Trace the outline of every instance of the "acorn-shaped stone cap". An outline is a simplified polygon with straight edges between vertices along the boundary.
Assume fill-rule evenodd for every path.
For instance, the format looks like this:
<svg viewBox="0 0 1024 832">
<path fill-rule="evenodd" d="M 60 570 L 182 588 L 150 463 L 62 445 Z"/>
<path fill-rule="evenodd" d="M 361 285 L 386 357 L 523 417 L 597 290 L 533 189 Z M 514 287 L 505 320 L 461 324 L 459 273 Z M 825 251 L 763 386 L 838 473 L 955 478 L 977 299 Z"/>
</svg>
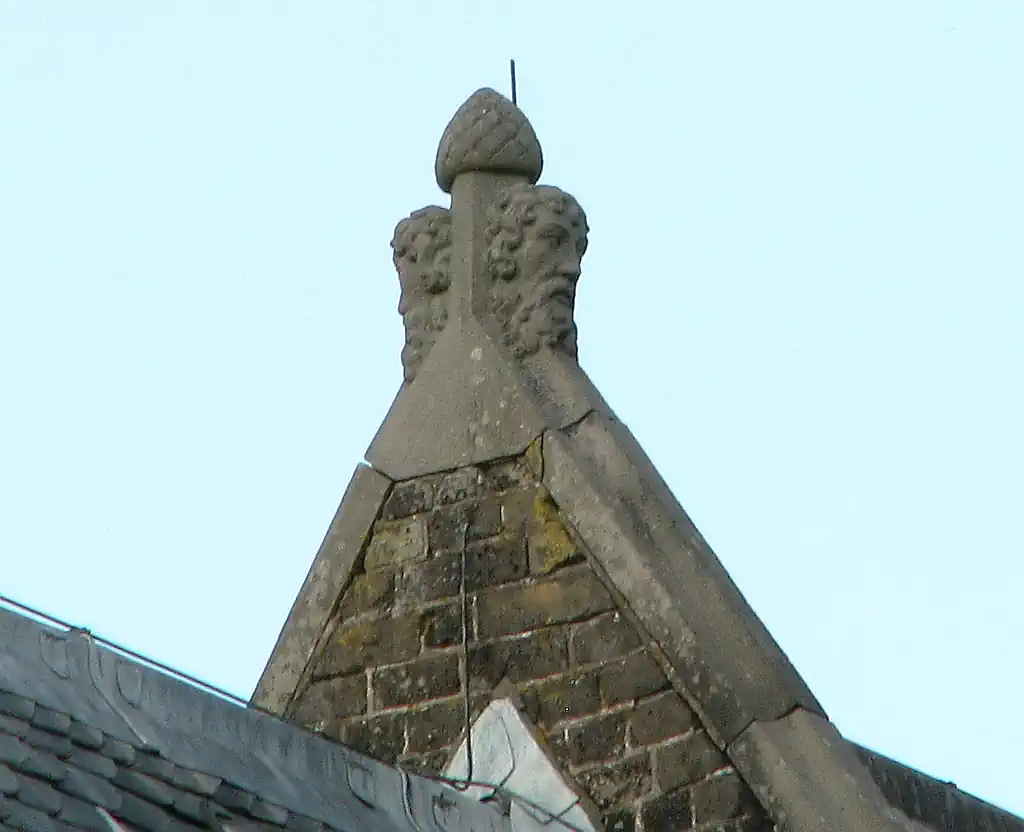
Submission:
<svg viewBox="0 0 1024 832">
<path fill-rule="evenodd" d="M 477 91 L 458 109 L 445 130 L 439 145 L 435 165 L 436 180 L 444 193 L 450 193 L 455 178 L 462 173 L 472 171 L 484 171 L 524 175 L 531 184 L 536 183 L 542 171 L 543 161 L 541 146 L 532 127 L 524 114 L 509 100 L 492 89 L 485 88 Z"/>
</svg>

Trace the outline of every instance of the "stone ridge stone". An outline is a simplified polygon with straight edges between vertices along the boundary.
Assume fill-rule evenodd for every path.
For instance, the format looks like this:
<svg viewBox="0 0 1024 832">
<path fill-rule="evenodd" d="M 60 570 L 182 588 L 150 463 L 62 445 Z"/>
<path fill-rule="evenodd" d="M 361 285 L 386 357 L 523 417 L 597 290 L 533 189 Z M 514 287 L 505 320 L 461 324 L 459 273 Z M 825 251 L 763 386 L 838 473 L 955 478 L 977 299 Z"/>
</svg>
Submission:
<svg viewBox="0 0 1024 832">
<path fill-rule="evenodd" d="M 396 483 L 381 511 L 363 558 L 335 610 L 326 639 L 285 717 L 371 755 L 424 773 L 439 774 L 463 737 L 465 696 L 476 716 L 495 695 L 514 695 L 524 715 L 534 724 L 557 764 L 600 811 L 606 829 L 656 832 L 680 827 L 729 831 L 771 828 L 755 797 L 666 678 L 659 652 L 636 627 L 631 612 L 620 608 L 538 478 L 536 460 L 527 455 Z"/>
</svg>

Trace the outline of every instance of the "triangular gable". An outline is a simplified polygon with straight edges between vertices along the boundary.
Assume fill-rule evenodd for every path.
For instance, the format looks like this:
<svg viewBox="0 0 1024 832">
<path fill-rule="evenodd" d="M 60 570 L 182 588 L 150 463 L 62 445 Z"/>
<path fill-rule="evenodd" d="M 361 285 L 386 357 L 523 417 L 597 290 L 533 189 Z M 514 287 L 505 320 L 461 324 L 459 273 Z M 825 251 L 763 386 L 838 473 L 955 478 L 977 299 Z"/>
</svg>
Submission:
<svg viewBox="0 0 1024 832">
<path fill-rule="evenodd" d="M 618 420 L 576 362 L 576 330 L 571 311 L 587 236 L 587 219 L 572 196 L 538 184 L 542 154 L 523 113 L 491 90 L 471 96 L 446 129 L 437 158 L 438 183 L 453 197 L 451 207 L 422 209 L 398 225 L 394 243 L 406 329 L 405 380 L 352 485 L 363 497 L 347 495 L 268 664 L 253 700 L 377 756 L 436 774 L 449 765 L 466 733 L 465 710 L 477 716 L 508 686 L 515 688 L 567 780 L 591 796 L 608 828 L 670 829 L 710 823 L 730 829 L 912 829 L 921 813 L 891 804 L 746 601 L 631 434 Z"/>
</svg>

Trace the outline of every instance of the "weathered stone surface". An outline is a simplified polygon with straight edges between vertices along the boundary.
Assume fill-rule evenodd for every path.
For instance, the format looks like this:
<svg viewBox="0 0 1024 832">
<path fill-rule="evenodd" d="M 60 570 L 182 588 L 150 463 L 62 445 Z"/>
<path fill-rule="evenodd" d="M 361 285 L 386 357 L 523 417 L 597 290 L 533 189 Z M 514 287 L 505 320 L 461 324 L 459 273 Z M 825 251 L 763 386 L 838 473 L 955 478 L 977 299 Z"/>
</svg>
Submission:
<svg viewBox="0 0 1024 832">
<path fill-rule="evenodd" d="M 436 484 L 437 480 L 433 477 L 424 477 L 395 484 L 381 512 L 381 519 L 387 521 L 405 518 L 415 514 L 426 512 L 433 508 Z"/>
<path fill-rule="evenodd" d="M 646 745 L 663 741 L 691 730 L 695 725 L 694 714 L 675 691 L 669 691 L 637 702 L 630 717 L 630 733 L 635 744 Z"/>
<path fill-rule="evenodd" d="M 377 570 L 355 576 L 344 594 L 340 609 L 341 618 L 347 618 L 384 607 L 391 603 L 394 597 L 394 587 L 395 579 L 394 572 L 390 570 Z"/>
<path fill-rule="evenodd" d="M 510 101 L 492 89 L 484 88 L 474 93 L 455 113 L 445 130 L 438 148 L 435 164 L 435 173 L 438 184 L 445 193 L 450 192 L 455 179 L 461 174 L 473 171 L 493 171 L 519 175 L 535 183 L 539 177 L 543 166 L 543 157 L 540 144 L 526 116 Z"/>
<path fill-rule="evenodd" d="M 435 511 L 430 515 L 428 527 L 430 551 L 460 550 L 466 543 L 497 535 L 502 527 L 500 503 L 494 498 L 489 500 L 480 500 L 460 503 L 446 506 Z"/>
<path fill-rule="evenodd" d="M 724 822 L 747 816 L 758 816 L 763 814 L 763 810 L 750 790 L 736 772 L 729 771 L 723 774 L 711 777 L 695 784 L 691 790 L 695 823 L 699 825 Z"/>
<path fill-rule="evenodd" d="M 596 671 L 586 671 L 581 673 L 571 673 L 553 677 L 525 689 L 521 694 L 525 711 L 533 722 L 550 727 L 564 720 L 574 719 L 595 714 L 602 708 L 598 687 L 598 679 Z"/>
<path fill-rule="evenodd" d="M 610 766 L 603 766 L 576 773 L 575 778 L 602 811 L 630 804 L 642 798 L 652 789 L 652 773 L 650 757 L 647 753 L 638 753 Z"/>
<path fill-rule="evenodd" d="M 401 617 L 359 622 L 339 629 L 328 639 L 321 657 L 313 671 L 313 680 L 350 674 L 375 665 L 401 662 L 413 658 L 420 650 L 420 617 L 411 613 Z"/>
<path fill-rule="evenodd" d="M 339 737 L 341 741 L 355 749 L 382 761 L 392 763 L 401 755 L 405 747 L 405 732 L 406 716 L 404 712 L 397 712 L 364 719 L 349 721 L 342 726 Z"/>
<path fill-rule="evenodd" d="M 440 506 L 478 497 L 484 495 L 484 479 L 479 469 L 474 465 L 447 473 L 441 477 L 437 490 L 437 501 Z"/>
<path fill-rule="evenodd" d="M 726 744 L 754 720 L 772 720 L 801 704 L 820 713 L 820 706 L 749 606 L 629 432 L 611 416 L 595 412 L 566 432 L 548 432 L 544 439 L 544 483 L 571 524 L 621 594 L 627 598 L 647 631 L 658 641 L 700 707 L 700 716 L 719 745 Z"/>
<path fill-rule="evenodd" d="M 530 569 L 533 574 L 544 575 L 583 559 L 582 554 L 569 534 L 558 514 L 557 508 L 545 492 L 537 490 L 534 497 L 532 525 L 528 543 L 530 560 Z"/>
<path fill-rule="evenodd" d="M 427 538 L 425 525 L 421 517 L 414 516 L 390 522 L 377 524 L 365 555 L 365 569 L 372 570 L 393 564 L 424 559 L 427 552 Z"/>
<path fill-rule="evenodd" d="M 477 600 L 478 620 L 481 638 L 490 638 L 535 629 L 554 624 L 581 620 L 612 609 L 614 604 L 607 590 L 589 567 L 583 565 L 563 570 L 549 578 L 503 587 L 481 594 Z"/>
<path fill-rule="evenodd" d="M 408 740 L 407 753 L 423 754 L 437 751 L 451 745 L 461 737 L 465 728 L 464 700 L 460 697 L 449 701 L 434 704 L 410 714 L 407 721 Z M 433 771 L 439 771 L 443 764 Z"/>
<path fill-rule="evenodd" d="M 599 683 L 602 699 L 605 704 L 611 705 L 638 699 L 668 689 L 670 685 L 661 668 L 648 652 L 644 651 L 605 665 L 600 670 Z"/>
<path fill-rule="evenodd" d="M 365 465 L 359 465 L 353 474 L 339 507 L 295 601 L 252 697 L 253 704 L 275 713 L 283 712 L 294 692 L 317 641 L 326 627 L 330 613 L 349 577 L 391 486 L 389 479 Z"/>
<path fill-rule="evenodd" d="M 779 720 L 751 725 L 727 750 L 732 761 L 777 826 L 802 832 L 824 832 L 837 829 L 917 832 L 908 818 L 890 805 L 852 749 L 831 723 L 814 713 L 798 709 Z"/>
<path fill-rule="evenodd" d="M 685 830 L 693 828 L 693 819 L 691 801 L 691 796 L 688 790 L 683 789 L 675 792 L 659 794 L 648 801 L 643 805 L 641 816 L 644 829 L 672 832 L 676 830 Z"/>
<path fill-rule="evenodd" d="M 582 664 L 594 662 L 603 662 L 624 656 L 642 645 L 636 630 L 620 611 L 616 610 L 573 626 L 571 632 L 572 655 L 575 661 Z"/>
<path fill-rule="evenodd" d="M 424 646 L 428 648 L 439 648 L 452 646 L 462 641 L 462 605 L 458 602 L 451 602 L 427 610 L 423 615 L 422 625 Z"/>
<path fill-rule="evenodd" d="M 438 699 L 458 693 L 460 689 L 458 656 L 454 653 L 447 653 L 439 656 L 427 658 L 379 669 L 373 672 L 371 682 L 376 706 L 382 708 L 409 705 L 430 700 Z"/>
<path fill-rule="evenodd" d="M 565 670 L 568 666 L 568 649 L 566 632 L 556 629 L 550 629 L 532 633 L 525 637 L 473 646 L 469 652 L 469 676 L 486 689 L 492 689 L 504 679 L 514 682 L 543 678 Z"/>
<path fill-rule="evenodd" d="M 622 710 L 600 715 L 570 724 L 564 731 L 571 761 L 574 765 L 606 761 L 621 758 L 625 750 L 626 729 L 628 724 L 628 714 Z"/>
<path fill-rule="evenodd" d="M 330 720 L 365 714 L 367 707 L 367 681 L 365 673 L 358 673 L 351 676 L 319 680 L 312 683 L 294 701 L 288 713 L 289 720 L 314 730 L 323 731 Z"/>
<path fill-rule="evenodd" d="M 664 791 L 671 791 L 681 786 L 690 785 L 727 767 L 729 762 L 724 753 L 715 746 L 704 731 L 692 731 L 689 735 L 669 744 L 657 748 L 654 752 L 658 786 Z"/>
</svg>

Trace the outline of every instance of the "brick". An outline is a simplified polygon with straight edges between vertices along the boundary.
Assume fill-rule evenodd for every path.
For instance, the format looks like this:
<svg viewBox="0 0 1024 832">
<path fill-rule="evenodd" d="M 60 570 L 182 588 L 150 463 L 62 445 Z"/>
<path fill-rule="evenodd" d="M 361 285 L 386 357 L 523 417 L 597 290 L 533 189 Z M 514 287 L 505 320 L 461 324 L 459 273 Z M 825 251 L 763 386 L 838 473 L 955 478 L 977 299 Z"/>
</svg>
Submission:
<svg viewBox="0 0 1024 832">
<path fill-rule="evenodd" d="M 431 609 L 423 613 L 421 626 L 424 646 L 428 648 L 438 648 L 451 646 L 461 643 L 462 637 L 462 606 L 460 601 L 454 601 Z"/>
<path fill-rule="evenodd" d="M 161 756 L 159 752 L 147 751 L 138 754 L 133 768 L 140 773 L 149 775 L 158 779 L 173 782 L 174 771 L 175 767 L 173 763 Z"/>
<path fill-rule="evenodd" d="M 567 634 L 562 630 L 550 629 L 519 638 L 483 645 L 476 645 L 470 648 L 468 669 L 471 680 L 489 691 L 505 678 L 514 683 L 532 679 L 539 679 L 565 670 L 568 664 Z"/>
<path fill-rule="evenodd" d="M 289 715 L 289 720 L 312 730 L 322 730 L 325 725 L 333 720 L 367 713 L 367 682 L 365 673 L 359 673 L 354 675 L 313 681 L 298 698 Z"/>
<path fill-rule="evenodd" d="M 428 777 L 434 777 L 441 774 L 448 762 L 449 754 L 446 750 L 433 753 L 407 756 L 399 759 L 398 763 L 401 768 L 408 772 Z"/>
<path fill-rule="evenodd" d="M 641 646 L 641 640 L 635 628 L 619 610 L 612 612 L 573 626 L 571 635 L 574 661 L 583 664 L 595 662 L 603 662 L 624 656 Z"/>
<path fill-rule="evenodd" d="M 534 501 L 540 488 L 533 487 L 511 491 L 499 497 L 501 524 L 504 531 L 510 533 L 526 533 L 528 529 L 532 528 Z"/>
<path fill-rule="evenodd" d="M 642 807 L 641 816 L 644 829 L 668 832 L 693 828 L 692 810 L 689 793 L 685 790 L 678 791 L 659 795 L 646 802 Z"/>
<path fill-rule="evenodd" d="M 630 809 L 618 809 L 606 814 L 603 819 L 603 828 L 609 832 L 633 832 L 636 828 L 636 814 L 634 810 Z"/>
<path fill-rule="evenodd" d="M 408 721 L 408 743 L 407 752 L 411 754 L 423 754 L 437 751 L 452 744 L 462 736 L 465 727 L 464 700 L 460 697 L 450 701 L 432 705 L 411 715 Z"/>
<path fill-rule="evenodd" d="M 398 580 L 398 595 L 404 600 L 425 603 L 455 597 L 460 594 L 461 584 L 461 555 L 454 553 L 443 553 L 424 562 L 408 565 Z"/>
<path fill-rule="evenodd" d="M 567 569 L 551 577 L 531 582 L 492 590 L 480 596 L 478 600 L 478 617 L 480 638 L 489 638 L 531 630 L 558 623 L 581 620 L 612 609 L 613 602 L 607 590 L 590 568 L 585 566 Z"/>
<path fill-rule="evenodd" d="M 442 476 L 437 489 L 437 505 L 446 505 L 479 497 L 484 493 L 484 481 L 480 470 L 475 467 L 472 466 L 456 470 Z"/>
<path fill-rule="evenodd" d="M 458 658 L 453 652 L 443 655 L 414 661 L 391 667 L 378 669 L 373 673 L 371 681 L 376 707 L 396 707 L 445 697 L 458 693 L 461 687 Z"/>
<path fill-rule="evenodd" d="M 368 719 L 347 722 L 342 728 L 340 739 L 346 744 L 357 750 L 386 763 L 393 764 L 405 749 L 405 713 L 396 713 L 382 715 Z"/>
<path fill-rule="evenodd" d="M 434 490 L 437 478 L 431 477 L 424 477 L 395 484 L 382 510 L 381 518 L 385 521 L 404 518 L 431 510 L 434 503 Z"/>
<path fill-rule="evenodd" d="M 635 700 L 669 688 L 669 683 L 661 668 L 649 653 L 644 651 L 606 665 L 600 669 L 599 685 L 603 703 L 610 705 Z"/>
<path fill-rule="evenodd" d="M 491 493 L 500 493 L 530 485 L 535 482 L 536 478 L 526 461 L 524 457 L 516 457 L 491 463 L 482 470 L 484 484 L 487 491 Z"/>
<path fill-rule="evenodd" d="M 571 763 L 575 765 L 618 759 L 624 756 L 627 719 L 627 714 L 623 712 L 613 712 L 568 725 L 565 731 L 565 737 Z"/>
<path fill-rule="evenodd" d="M 576 780 L 603 813 L 615 808 L 630 804 L 650 793 L 652 783 L 652 771 L 650 758 L 647 753 L 641 753 L 615 763 L 594 768 L 574 775 Z"/>
<path fill-rule="evenodd" d="M 720 776 L 713 776 L 694 785 L 691 792 L 695 823 L 700 824 L 727 821 L 747 815 L 760 813 L 762 809 L 753 794 L 735 771 L 730 771 Z"/>
<path fill-rule="evenodd" d="M 602 708 L 598 688 L 598 680 L 596 672 L 585 672 L 558 676 L 526 688 L 521 694 L 524 706 L 532 721 L 550 727 L 567 719 L 575 719 L 595 714 Z"/>
<path fill-rule="evenodd" d="M 395 576 L 391 570 L 379 569 L 355 576 L 343 596 L 339 610 L 342 618 L 347 618 L 385 606 L 393 601 L 395 588 Z"/>
<path fill-rule="evenodd" d="M 501 503 L 496 497 L 455 504 L 439 508 L 432 512 L 427 522 L 427 535 L 431 552 L 450 551 L 461 551 L 464 543 L 497 535 L 502 530 Z"/>
<path fill-rule="evenodd" d="M 520 536 L 508 535 L 498 538 L 472 544 L 467 548 L 466 573 L 466 589 L 471 592 L 523 579 L 528 573 L 525 541 Z"/>
<path fill-rule="evenodd" d="M 721 751 L 714 745 L 703 731 L 698 731 L 683 739 L 654 750 L 657 780 L 659 787 L 664 791 L 670 791 L 678 787 L 690 785 L 728 766 L 729 762 Z"/>
<path fill-rule="evenodd" d="M 547 493 L 539 490 L 535 494 L 529 544 L 530 567 L 533 574 L 547 574 L 582 559 L 581 553 L 562 522 L 557 508 Z"/>
<path fill-rule="evenodd" d="M 368 571 L 393 564 L 425 558 L 427 550 L 427 537 L 422 516 L 416 516 L 408 518 L 377 524 L 365 555 L 364 568 Z"/>
<path fill-rule="evenodd" d="M 697 725 L 695 716 L 688 706 L 675 691 L 669 691 L 637 702 L 630 718 L 631 739 L 634 745 L 645 745 L 662 741 L 689 731 Z"/>
<path fill-rule="evenodd" d="M 419 615 L 406 615 L 401 617 L 366 621 L 339 628 L 330 638 L 314 671 L 314 680 L 338 676 L 350 675 L 367 667 L 388 663 L 395 663 L 411 659 L 419 652 Z"/>
</svg>

